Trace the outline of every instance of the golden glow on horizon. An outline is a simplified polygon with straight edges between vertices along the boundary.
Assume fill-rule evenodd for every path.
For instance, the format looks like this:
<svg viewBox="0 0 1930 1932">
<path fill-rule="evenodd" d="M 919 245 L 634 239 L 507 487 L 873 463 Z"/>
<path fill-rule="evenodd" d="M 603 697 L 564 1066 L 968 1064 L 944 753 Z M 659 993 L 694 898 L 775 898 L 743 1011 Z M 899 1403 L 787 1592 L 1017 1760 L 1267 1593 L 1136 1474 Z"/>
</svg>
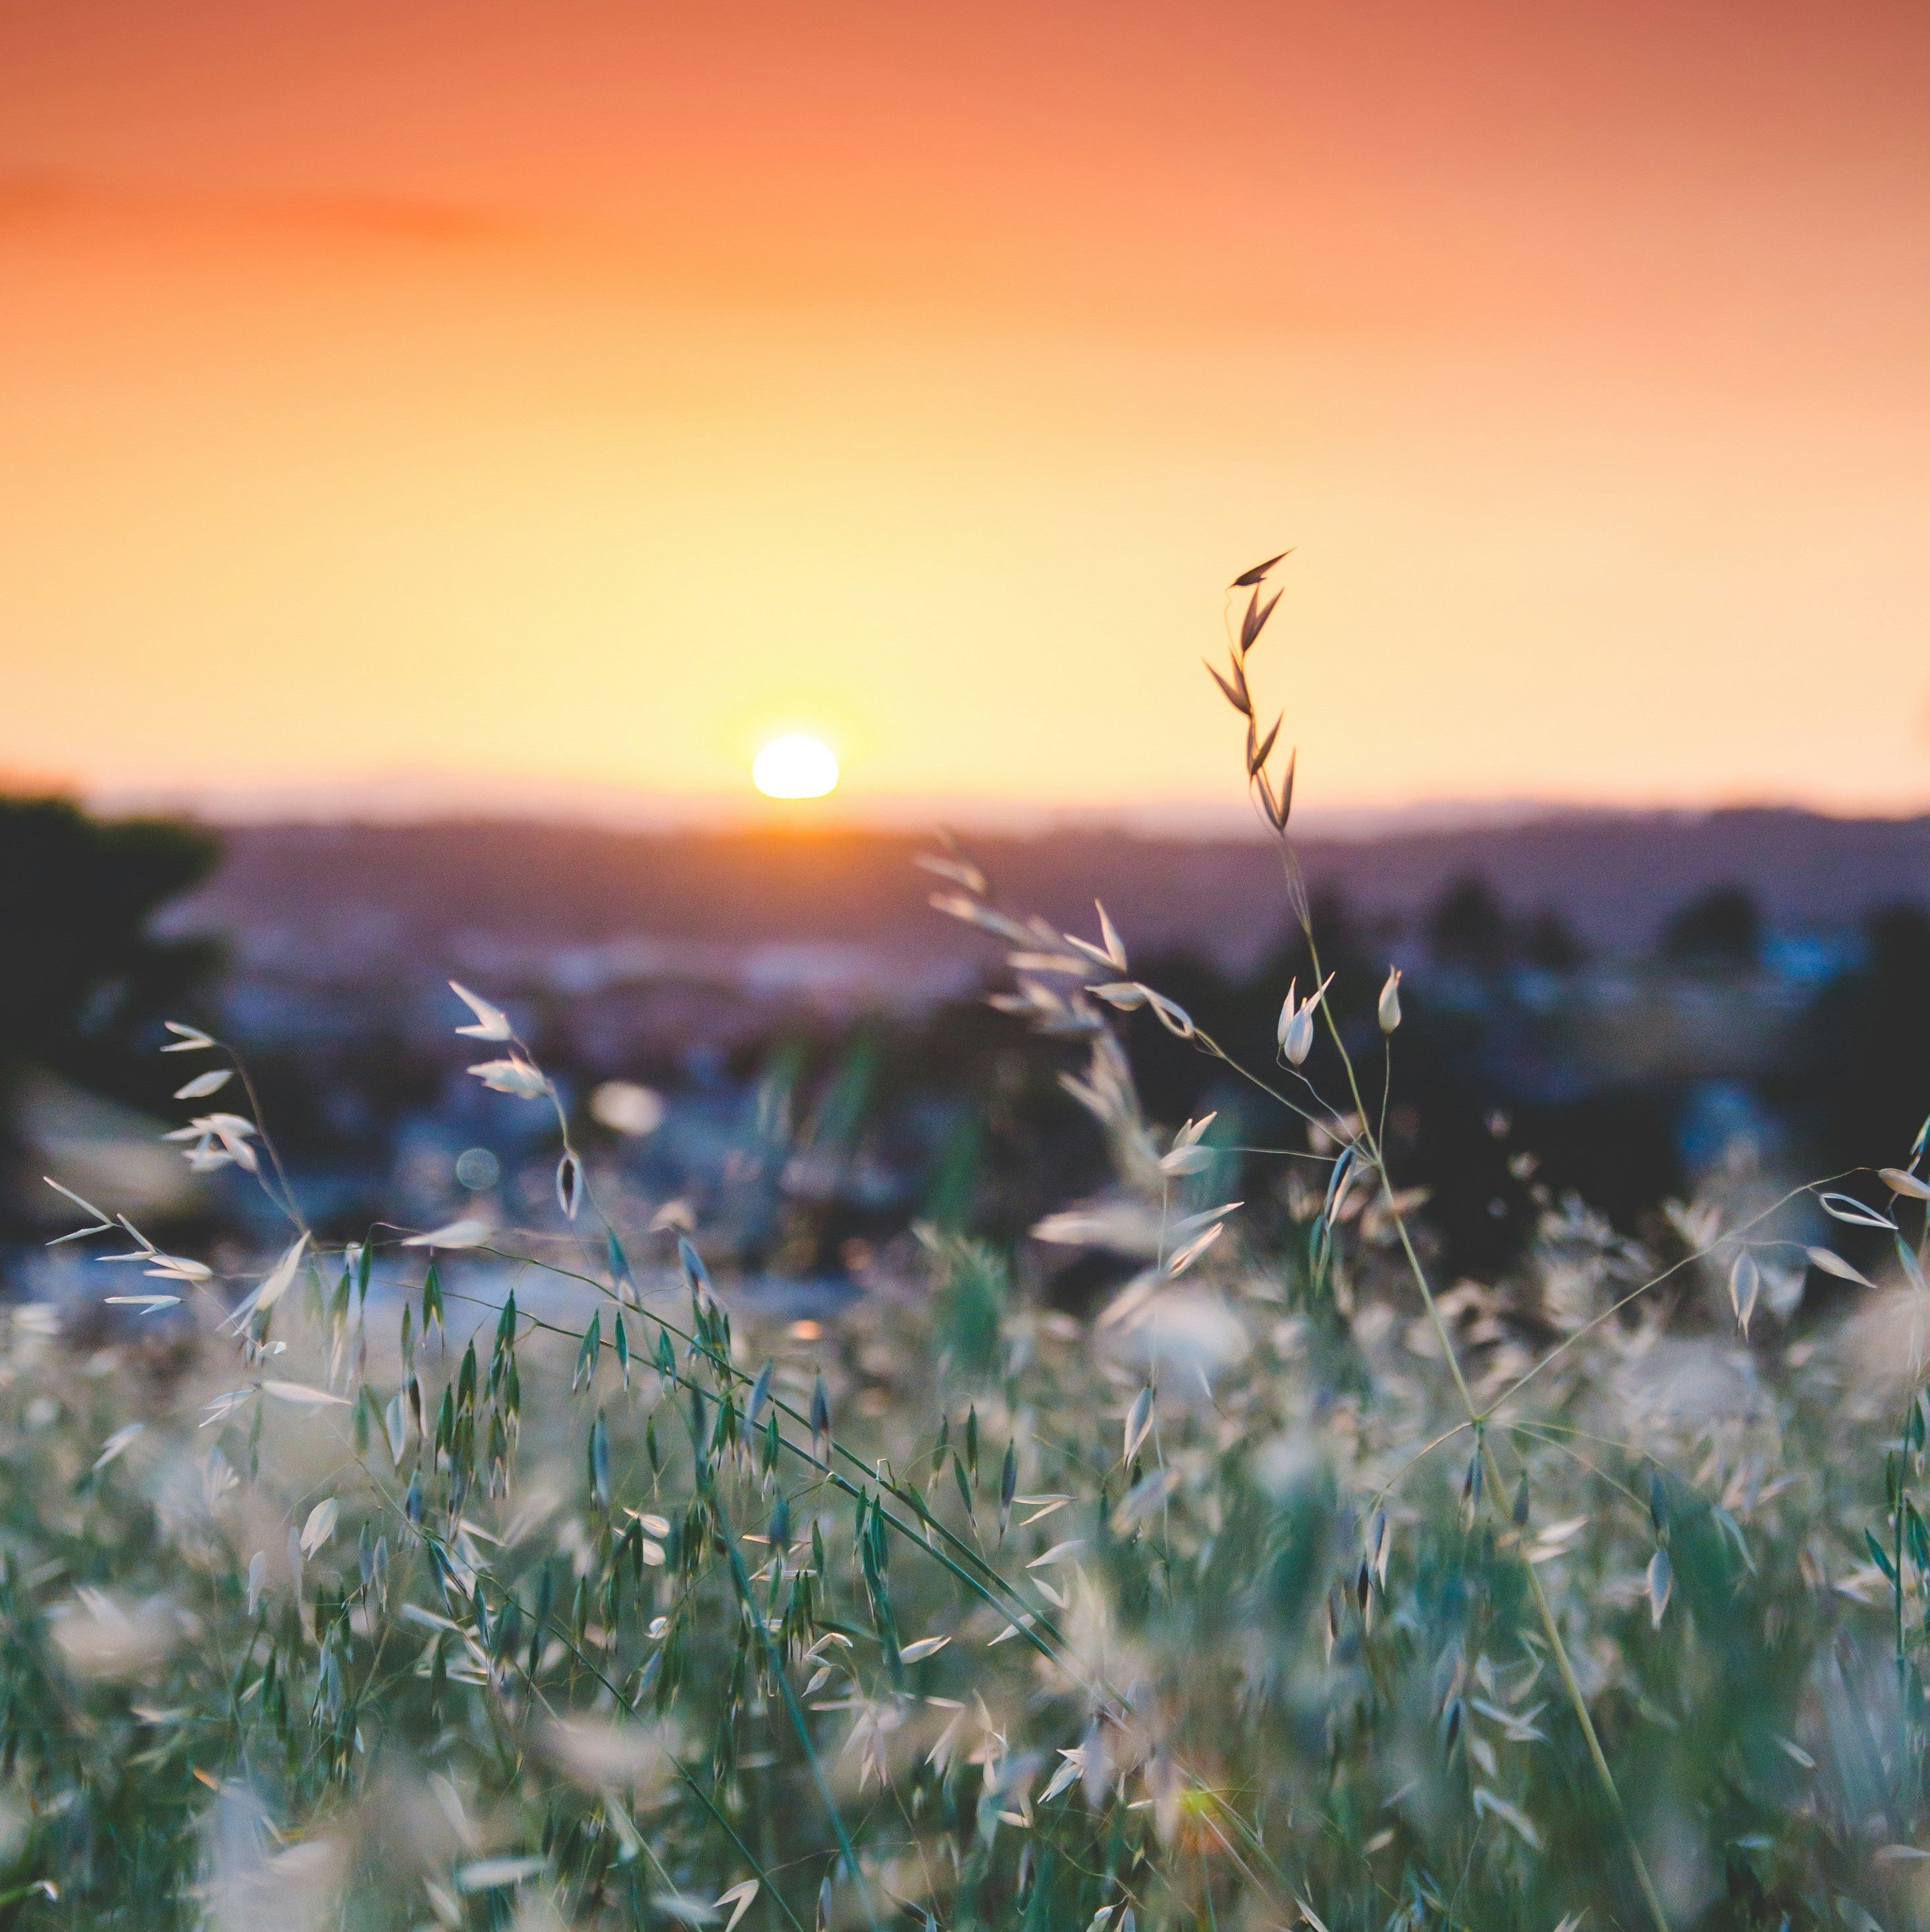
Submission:
<svg viewBox="0 0 1930 1932">
<path fill-rule="evenodd" d="M 776 736 L 761 747 L 752 764 L 752 776 L 757 789 L 769 799 L 786 800 L 812 800 L 826 796 L 838 786 L 840 774 L 839 760 L 823 741 L 807 734 L 793 733 Z"/>
</svg>

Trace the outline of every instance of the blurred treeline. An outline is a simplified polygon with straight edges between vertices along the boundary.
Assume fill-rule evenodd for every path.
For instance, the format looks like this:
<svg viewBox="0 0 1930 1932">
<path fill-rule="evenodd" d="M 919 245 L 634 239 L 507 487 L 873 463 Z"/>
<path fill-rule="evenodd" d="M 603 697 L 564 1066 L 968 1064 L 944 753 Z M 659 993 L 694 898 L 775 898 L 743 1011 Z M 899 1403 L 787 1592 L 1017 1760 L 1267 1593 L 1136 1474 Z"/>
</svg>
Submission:
<svg viewBox="0 0 1930 1932">
<path fill-rule="evenodd" d="M 1330 891 L 1313 908 L 1331 1002 L 1381 1105 L 1382 1049 L 1372 1006 L 1391 959 L 1408 973 L 1386 1120 L 1404 1183 L 1432 1190 L 1429 1217 L 1451 1268 L 1484 1277 L 1505 1268 L 1532 1231 L 1541 1199 L 1571 1190 L 1628 1232 L 1725 1161 L 1795 1176 L 1829 1172 L 1907 1146 L 1930 1077 L 1930 914 L 1915 904 L 1879 908 L 1823 958 L 1793 963 L 1742 889 L 1709 890 L 1613 957 L 1592 957 L 1556 914 L 1503 905 L 1478 876 L 1466 876 L 1405 929 L 1363 920 Z M 1107 1168 L 1096 1130 L 1058 1084 L 1083 1062 L 1082 1042 L 1041 1043 L 977 999 L 838 1024 L 788 1017 L 722 1051 L 683 1052 L 674 1040 L 615 1055 L 578 1025 L 567 996 L 534 990 L 513 1002 L 543 1063 L 560 1076 L 589 1144 L 630 1176 L 639 1197 L 680 1196 L 730 1222 L 743 1266 L 848 1280 L 918 1221 L 1018 1244 L 1038 1217 L 1103 1183 Z M 218 842 L 203 829 L 151 820 L 103 821 L 60 800 L 0 800 L 0 891 L 8 933 L 0 952 L 0 1053 L 11 1233 L 29 1232 L 36 1150 L 22 1124 L 22 1099 L 44 1076 L 140 1110 L 157 1130 L 187 1111 L 168 1102 L 176 1062 L 156 1059 L 163 1016 L 210 1019 L 248 1010 L 214 941 L 155 938 L 154 915 L 214 868 Z M 392 1194 L 399 1166 L 431 1174 L 441 1154 L 482 1139 L 512 1188 L 519 1149 L 501 1108 L 477 1114 L 450 1043 L 402 1024 L 393 1006 L 374 1002 L 332 1030 L 287 1037 L 236 1027 L 278 1138 L 323 1192 L 311 1205 L 345 1234 Z M 1271 1066 L 1281 998 L 1316 979 L 1304 940 L 1276 905 L 1253 914 L 1286 934 L 1249 973 L 1181 952 L 1133 963 L 1246 1065 Z M 1127 1032 L 1148 1114 L 1168 1125 L 1213 1110 L 1218 1144 L 1298 1148 L 1305 1140 L 1287 1115 L 1139 1014 Z M 585 1103 L 611 1077 L 650 1084 L 669 1101 L 663 1132 L 636 1144 L 598 1126 Z M 1276 1189 L 1279 1163 L 1252 1162 L 1234 1191 Z M 1330 1094 L 1340 1079 L 1323 1041 L 1306 1070 Z M 1055 1289 L 1070 1300 L 1106 1285 L 1064 1276 Z"/>
<path fill-rule="evenodd" d="M 1716 887 L 1682 905 L 1640 953 L 1594 962 L 1556 914 L 1510 915 L 1478 877 L 1468 876 L 1440 896 L 1415 935 L 1373 931 L 1331 896 L 1312 909 L 1322 967 L 1336 976 L 1329 996 L 1358 1063 L 1379 1072 L 1383 1060 L 1373 1006 L 1391 953 L 1415 962 L 1406 982 L 1387 1118 L 1407 1182 L 1432 1190 L 1429 1214 L 1456 1268 L 1481 1275 L 1505 1268 L 1532 1232 L 1540 1195 L 1573 1191 L 1630 1232 L 1669 1198 L 1686 1198 L 1713 1166 L 1741 1162 L 1793 1178 L 1856 1166 L 1910 1144 L 1930 1084 L 1930 912 L 1910 904 L 1874 909 L 1844 950 L 1845 963 L 1810 985 L 1777 970 L 1757 907 L 1742 888 Z M 1314 978 L 1304 942 L 1295 933 L 1252 976 L 1235 979 L 1184 956 L 1139 966 L 1247 1065 L 1269 1064 L 1281 990 Z M 1149 1108 L 1157 1118 L 1183 1118 L 1230 1093 L 1210 1063 L 1151 1027 L 1136 1034 L 1133 1052 Z M 1338 1055 L 1319 1037 L 1307 1070 L 1325 1092 L 1340 1091 Z"/>
</svg>

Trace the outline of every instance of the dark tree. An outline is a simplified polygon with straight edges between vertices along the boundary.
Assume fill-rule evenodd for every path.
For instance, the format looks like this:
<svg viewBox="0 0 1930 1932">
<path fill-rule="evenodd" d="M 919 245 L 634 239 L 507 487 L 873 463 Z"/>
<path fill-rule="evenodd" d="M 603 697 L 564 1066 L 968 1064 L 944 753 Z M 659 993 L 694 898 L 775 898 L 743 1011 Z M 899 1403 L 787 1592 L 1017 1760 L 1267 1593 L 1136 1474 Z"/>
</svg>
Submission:
<svg viewBox="0 0 1930 1932">
<path fill-rule="evenodd" d="M 156 910 L 209 874 L 219 853 L 212 836 L 184 824 L 155 820 L 104 820 L 59 798 L 0 798 L 0 914 L 7 933 L 0 959 L 0 1089 L 11 1085 L 26 1065 L 42 1064 L 100 1090 L 152 1100 L 164 1072 L 140 1054 L 160 1017 L 174 1010 L 218 959 L 218 949 L 206 940 L 160 940 L 149 929 Z"/>
<path fill-rule="evenodd" d="M 1518 942 L 1521 956 L 1528 964 L 1550 972 L 1570 972 L 1581 964 L 1586 956 L 1583 946 L 1562 915 L 1550 908 L 1537 914 L 1523 927 Z"/>
<path fill-rule="evenodd" d="M 1745 886 L 1730 884 L 1713 886 L 1679 908 L 1666 922 L 1661 937 L 1661 952 L 1668 962 L 1691 971 L 1716 974 L 1747 972 L 1757 964 L 1762 945 L 1761 918 L 1754 898 Z"/>
<path fill-rule="evenodd" d="M 1427 918 L 1426 934 L 1431 954 L 1438 964 L 1481 974 L 1496 973 L 1508 962 L 1511 949 L 1511 935 L 1508 916 L 1484 878 L 1469 873 L 1453 881 L 1438 898 Z"/>
<path fill-rule="evenodd" d="M 1811 1101 L 1821 1157 L 1830 1166 L 1904 1162 L 1905 1153 L 1930 1111 L 1930 911 L 1906 904 L 1880 909 L 1865 921 L 1866 954 L 1862 965 L 1828 986 L 1812 1009 L 1804 1034 L 1804 1077 L 1796 1097 Z"/>
</svg>

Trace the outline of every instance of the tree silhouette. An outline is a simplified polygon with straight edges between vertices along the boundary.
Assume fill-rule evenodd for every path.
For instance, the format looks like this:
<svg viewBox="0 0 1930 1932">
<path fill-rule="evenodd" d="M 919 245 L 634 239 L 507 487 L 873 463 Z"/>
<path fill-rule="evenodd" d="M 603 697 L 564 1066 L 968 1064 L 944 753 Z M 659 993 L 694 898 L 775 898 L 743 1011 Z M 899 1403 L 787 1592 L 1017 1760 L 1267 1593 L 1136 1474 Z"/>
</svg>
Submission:
<svg viewBox="0 0 1930 1932">
<path fill-rule="evenodd" d="M 1529 964 L 1552 972 L 1569 972 L 1582 964 L 1586 956 L 1583 946 L 1562 916 L 1550 908 L 1535 914 L 1520 931 L 1518 944 L 1523 957 Z"/>
<path fill-rule="evenodd" d="M 1712 887 L 1679 908 L 1665 923 L 1660 946 L 1664 957 L 1671 963 L 1693 971 L 1717 974 L 1745 972 L 1755 967 L 1760 957 L 1762 940 L 1761 917 L 1753 895 L 1740 884 L 1724 884 Z"/>
<path fill-rule="evenodd" d="M 1512 936 L 1506 914 L 1484 877 L 1470 872 L 1454 880 L 1436 900 L 1427 917 L 1425 936 L 1436 963 L 1483 974 L 1498 971 L 1507 963 L 1512 950 Z"/>
<path fill-rule="evenodd" d="M 0 797 L 0 900 L 8 936 L 0 958 L 0 1100 L 28 1065 L 44 1065 L 102 1091 L 153 1099 L 165 1071 L 137 1053 L 142 1036 L 218 963 L 220 950 L 208 940 L 159 940 L 150 931 L 152 916 L 164 904 L 208 875 L 218 855 L 218 842 L 207 832 L 169 820 L 97 819 L 65 799 Z"/>
<path fill-rule="evenodd" d="M 1930 1110 L 1930 914 L 1920 906 L 1901 904 L 1879 909 L 1865 921 L 1866 953 L 1862 964 L 1833 982 L 1816 1000 L 1804 1032 L 1800 1094 L 1811 1096 L 1822 1159 L 1831 1166 L 1903 1162 L 1904 1154 Z"/>
</svg>

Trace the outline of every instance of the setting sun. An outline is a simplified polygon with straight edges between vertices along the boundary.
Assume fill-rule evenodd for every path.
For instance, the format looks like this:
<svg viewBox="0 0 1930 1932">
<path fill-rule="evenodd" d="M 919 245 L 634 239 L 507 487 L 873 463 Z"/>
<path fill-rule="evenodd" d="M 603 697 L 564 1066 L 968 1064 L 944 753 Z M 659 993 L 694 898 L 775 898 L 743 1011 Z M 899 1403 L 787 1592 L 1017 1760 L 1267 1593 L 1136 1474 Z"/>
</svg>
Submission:
<svg viewBox="0 0 1930 1932">
<path fill-rule="evenodd" d="M 791 734 L 773 738 L 761 749 L 752 764 L 752 776 L 758 790 L 770 798 L 789 800 L 824 797 L 836 787 L 840 776 L 838 760 L 830 749 L 820 740 L 806 734 Z"/>
</svg>

